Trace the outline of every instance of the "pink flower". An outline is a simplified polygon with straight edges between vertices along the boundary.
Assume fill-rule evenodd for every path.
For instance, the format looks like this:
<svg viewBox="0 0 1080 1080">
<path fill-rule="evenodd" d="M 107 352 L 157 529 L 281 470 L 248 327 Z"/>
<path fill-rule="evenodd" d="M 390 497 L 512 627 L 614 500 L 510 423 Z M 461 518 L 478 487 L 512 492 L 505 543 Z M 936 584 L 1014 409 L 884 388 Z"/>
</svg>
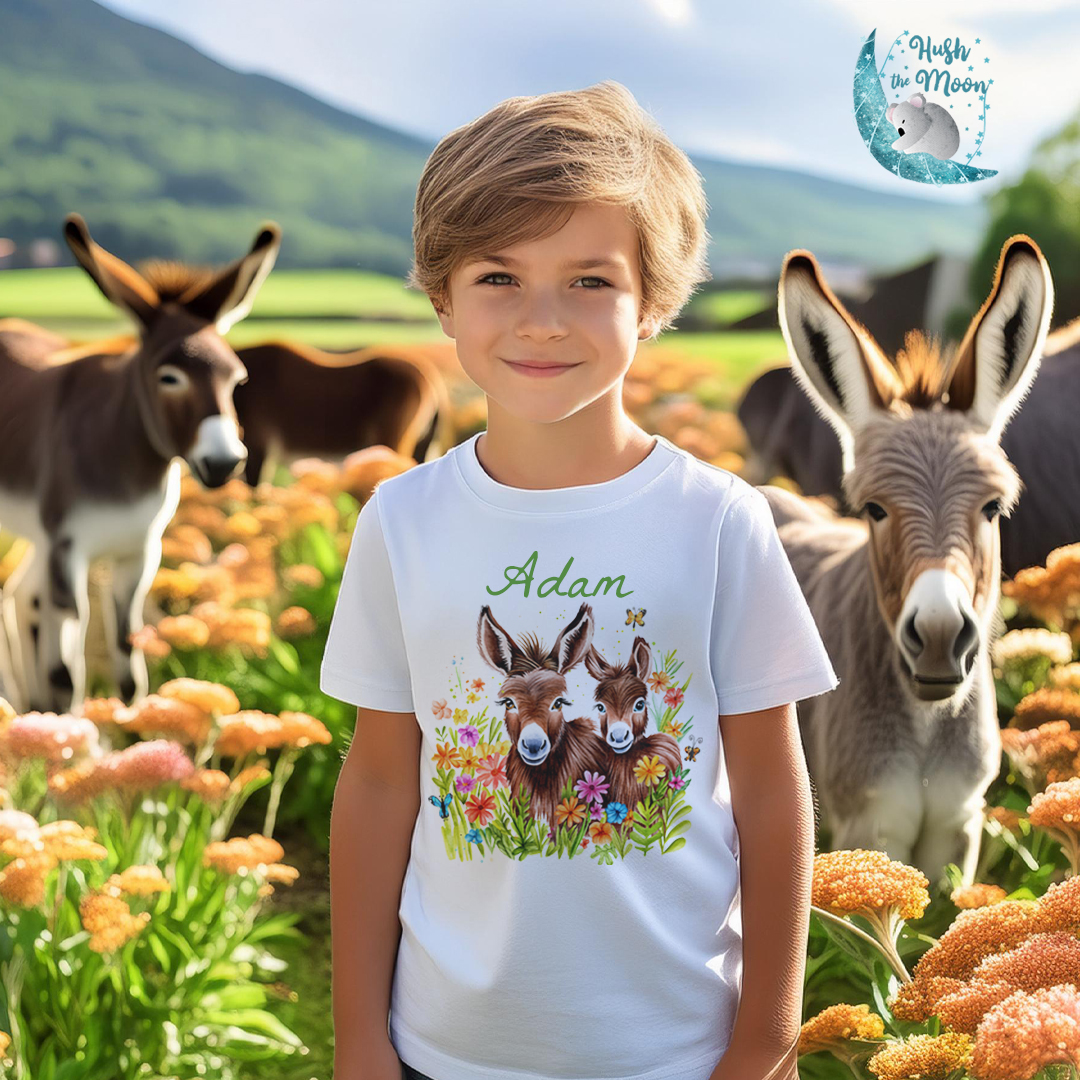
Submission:
<svg viewBox="0 0 1080 1080">
<path fill-rule="evenodd" d="M 669 778 L 669 789 L 674 790 L 679 790 L 685 785 L 686 779 L 683 775 L 673 777 Z"/>
<path fill-rule="evenodd" d="M 1032 1077 L 1047 1065 L 1057 1063 L 1080 1064 L 1080 998 L 1074 985 L 1067 983 L 1037 990 L 1032 993 L 1020 990 L 991 1008 L 977 1027 L 972 1064 L 974 1073 L 985 1080 L 1007 1080 L 1014 1077 Z"/>
<path fill-rule="evenodd" d="M 456 781 L 456 786 L 458 791 L 463 794 L 467 794 L 472 791 L 476 785 L 477 781 L 475 777 L 468 774 L 464 773 L 459 775 Z"/>
<path fill-rule="evenodd" d="M 577 781 L 575 789 L 580 798 L 587 802 L 603 802 L 603 796 L 608 790 L 609 786 L 604 775 L 597 773 L 586 771 L 582 780 Z"/>
<path fill-rule="evenodd" d="M 179 744 L 165 739 L 159 739 L 137 743 L 121 751 L 106 755 L 101 764 L 111 772 L 114 785 L 135 791 L 150 790 L 160 785 L 186 778 L 194 772 L 193 762 Z"/>
<path fill-rule="evenodd" d="M 500 787 L 508 785 L 505 769 L 506 759 L 497 755 L 489 755 L 478 762 L 476 777 L 479 782 L 494 790 Z"/>
<path fill-rule="evenodd" d="M 436 719 L 447 719 L 451 718 L 453 714 L 445 699 L 437 699 L 432 702 L 432 710 L 433 714 Z"/>
<path fill-rule="evenodd" d="M 474 747 L 479 743 L 479 731 L 474 725 L 464 725 L 458 728 L 458 732 L 461 742 L 467 746 Z"/>
<path fill-rule="evenodd" d="M 592 804 L 591 811 L 591 819 L 595 821 L 603 819 L 606 815 L 601 802 L 596 802 Z"/>
<path fill-rule="evenodd" d="M 32 712 L 13 718 L 0 741 L 0 746 L 13 756 L 24 758 L 43 758 L 51 762 L 70 763 L 75 757 L 84 755 L 99 756 L 98 728 L 88 719 L 63 714 Z"/>
</svg>

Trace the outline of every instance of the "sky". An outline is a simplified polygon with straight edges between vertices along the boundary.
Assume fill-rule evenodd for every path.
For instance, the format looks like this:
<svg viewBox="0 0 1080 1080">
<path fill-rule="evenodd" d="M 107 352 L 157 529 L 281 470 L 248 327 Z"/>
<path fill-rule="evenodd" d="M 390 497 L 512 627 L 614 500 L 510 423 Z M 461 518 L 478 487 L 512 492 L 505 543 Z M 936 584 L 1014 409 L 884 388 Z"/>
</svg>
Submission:
<svg viewBox="0 0 1080 1080">
<path fill-rule="evenodd" d="M 353 113 L 433 141 L 507 97 L 582 87 L 611 77 L 626 85 L 680 147 L 693 154 L 799 169 L 901 194 L 969 202 L 1020 175 L 1036 143 L 1080 110 L 1080 66 L 1075 57 L 1080 28 L 1079 0 L 813 0 L 754 0 L 748 4 L 721 0 L 574 0 L 395 0 L 391 4 L 368 0 L 226 0 L 107 0 L 105 6 L 138 21 L 167 30 L 229 67 L 273 76 Z M 874 161 L 863 144 L 852 117 L 852 84 L 857 54 L 869 31 L 877 28 L 879 68 L 891 43 L 905 32 L 974 45 L 995 80 L 980 165 L 1000 174 L 980 184 L 935 188 L 895 177 Z"/>
</svg>

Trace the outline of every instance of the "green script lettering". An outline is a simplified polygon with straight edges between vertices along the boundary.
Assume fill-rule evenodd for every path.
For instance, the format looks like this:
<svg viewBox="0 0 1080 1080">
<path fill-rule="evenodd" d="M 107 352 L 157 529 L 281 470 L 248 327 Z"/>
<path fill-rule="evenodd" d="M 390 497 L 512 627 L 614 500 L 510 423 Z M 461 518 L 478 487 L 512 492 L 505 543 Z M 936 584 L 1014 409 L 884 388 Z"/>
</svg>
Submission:
<svg viewBox="0 0 1080 1080">
<path fill-rule="evenodd" d="M 625 574 L 614 577 L 605 576 L 600 578 L 593 592 L 588 592 L 588 579 L 583 577 L 575 579 L 566 593 L 559 588 L 570 569 L 575 557 L 571 557 L 566 563 L 558 576 L 544 579 L 537 588 L 537 596 L 546 597 L 553 592 L 557 595 L 569 597 L 595 597 L 603 587 L 605 597 L 615 585 L 615 596 L 622 597 L 631 595 L 634 590 L 622 591 L 625 584 Z M 524 585 L 524 596 L 529 596 L 536 569 L 538 558 L 538 551 L 534 551 L 522 566 L 507 566 L 503 572 L 506 583 L 500 590 L 494 590 L 489 586 L 485 586 L 487 592 L 492 595 L 501 595 L 514 585 Z"/>
</svg>

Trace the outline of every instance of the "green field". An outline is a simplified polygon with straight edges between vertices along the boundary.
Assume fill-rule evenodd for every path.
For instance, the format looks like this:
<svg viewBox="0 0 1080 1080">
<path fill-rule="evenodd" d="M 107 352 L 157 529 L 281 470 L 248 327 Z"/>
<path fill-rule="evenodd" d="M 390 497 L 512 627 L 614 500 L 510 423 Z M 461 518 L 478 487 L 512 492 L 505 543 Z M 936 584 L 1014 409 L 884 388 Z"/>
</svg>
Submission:
<svg viewBox="0 0 1080 1080">
<path fill-rule="evenodd" d="M 355 270 L 281 270 L 275 270 L 261 288 L 249 317 L 229 331 L 227 338 L 236 348 L 272 339 L 294 340 L 327 349 L 344 350 L 376 345 L 446 340 L 427 298 L 409 289 L 397 277 Z M 655 347 L 669 348 L 690 357 L 712 361 L 716 366 L 716 380 L 708 388 L 709 403 L 730 408 L 742 387 L 755 373 L 783 359 L 786 350 L 779 331 L 729 331 L 721 328 L 766 304 L 766 294 L 748 290 L 700 294 L 691 301 L 696 314 L 707 314 L 719 329 L 708 332 L 670 331 L 660 336 Z M 79 343 L 130 332 L 130 323 L 110 305 L 80 268 L 0 271 L 0 317 L 19 317 L 38 323 Z"/>
</svg>

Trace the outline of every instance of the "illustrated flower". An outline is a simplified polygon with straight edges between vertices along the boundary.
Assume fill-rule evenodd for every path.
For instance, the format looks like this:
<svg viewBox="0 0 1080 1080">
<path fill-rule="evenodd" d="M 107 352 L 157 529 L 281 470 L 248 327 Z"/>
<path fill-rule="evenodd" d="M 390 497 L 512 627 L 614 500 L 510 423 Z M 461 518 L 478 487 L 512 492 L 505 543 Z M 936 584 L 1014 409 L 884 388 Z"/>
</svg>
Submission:
<svg viewBox="0 0 1080 1080">
<path fill-rule="evenodd" d="M 473 790 L 477 782 L 474 776 L 464 773 L 456 778 L 455 785 L 459 793 L 463 794 L 467 794 Z"/>
<path fill-rule="evenodd" d="M 482 828 L 487 826 L 494 819 L 496 811 L 496 804 L 495 797 L 481 788 L 470 795 L 466 804 L 465 813 L 469 822 Z"/>
<path fill-rule="evenodd" d="M 461 769 L 470 773 L 474 773 L 478 767 L 479 759 L 474 749 L 470 746 L 459 747 L 460 767 Z"/>
<path fill-rule="evenodd" d="M 595 821 L 605 820 L 605 813 L 601 802 L 595 802 L 590 805 L 590 818 Z"/>
<path fill-rule="evenodd" d="M 656 671 L 646 680 L 654 691 L 658 692 L 664 689 L 670 685 L 670 678 L 665 671 Z"/>
<path fill-rule="evenodd" d="M 684 787 L 687 778 L 681 774 L 668 779 L 670 780 L 668 784 L 670 790 L 679 790 Z"/>
<path fill-rule="evenodd" d="M 437 699 L 432 702 L 432 710 L 433 716 L 437 719 L 449 719 L 452 715 L 452 710 L 448 707 L 446 699 Z"/>
<path fill-rule="evenodd" d="M 491 754 L 479 760 L 476 767 L 476 777 L 478 782 L 493 789 L 508 785 L 506 773 L 506 759 L 495 754 Z"/>
<path fill-rule="evenodd" d="M 588 837 L 582 839 L 580 846 L 582 850 L 588 847 L 590 840 Z"/>
<path fill-rule="evenodd" d="M 805 1022 L 800 1029 L 798 1052 L 799 1056 L 822 1051 L 829 1052 L 848 1065 L 852 1072 L 856 1072 L 855 1064 L 860 1054 L 866 1055 L 866 1047 L 855 1044 L 851 1040 L 880 1040 L 884 1034 L 884 1022 L 878 1014 L 872 1013 L 866 1004 L 854 1005 L 842 1003 L 830 1006 Z"/>
<path fill-rule="evenodd" d="M 1066 984 L 1037 990 L 1031 994 L 1020 989 L 989 1010 L 976 1030 L 974 1054 L 971 1062 L 973 1074 L 981 1080 L 1011 1080 L 1032 1077 L 1047 1065 L 1059 1063 L 1080 1066 L 1080 998 L 1074 985 Z"/>
<path fill-rule="evenodd" d="M 583 779 L 576 781 L 575 789 L 582 800 L 589 802 L 593 801 L 602 803 L 604 794 L 608 791 L 609 786 L 604 775 L 595 772 L 585 771 Z"/>
<path fill-rule="evenodd" d="M 556 808 L 556 819 L 558 824 L 567 824 L 572 827 L 580 825 L 585 819 L 587 805 L 574 796 L 570 796 L 563 799 Z"/>
<path fill-rule="evenodd" d="M 676 687 L 671 687 L 665 693 L 663 699 L 665 704 L 669 706 L 676 707 L 681 704 L 684 698 L 684 691 Z"/>
<path fill-rule="evenodd" d="M 447 770 L 459 767 L 461 764 L 461 759 L 460 750 L 449 742 L 444 744 L 437 744 L 437 749 L 436 754 L 432 756 L 438 770 Z"/>
<path fill-rule="evenodd" d="M 481 831 L 475 828 L 468 831 L 465 835 L 465 839 L 469 842 L 479 844 L 483 841 L 483 835 Z"/>
<path fill-rule="evenodd" d="M 664 729 L 666 733 L 670 734 L 673 738 L 677 739 L 681 737 L 683 733 L 683 726 L 681 722 L 672 720 Z"/>
<path fill-rule="evenodd" d="M 475 747 L 479 741 L 479 731 L 474 725 L 468 724 L 458 727 L 458 732 L 461 743 L 470 747 Z"/>
<path fill-rule="evenodd" d="M 645 755 L 638 759 L 634 767 L 634 777 L 640 784 L 656 786 L 665 775 L 667 771 L 666 767 L 659 759 L 657 755 Z"/>
<path fill-rule="evenodd" d="M 482 691 L 485 686 L 485 681 L 482 677 L 477 677 L 469 680 L 467 685 L 473 690 L 478 691 Z"/>
<path fill-rule="evenodd" d="M 609 823 L 600 821 L 591 825 L 589 829 L 589 835 L 595 844 L 598 846 L 609 843 L 613 840 L 614 833 Z"/>
<path fill-rule="evenodd" d="M 879 946 L 901 979 L 906 982 L 910 979 L 896 948 L 896 941 L 904 920 L 920 918 L 929 903 L 928 880 L 918 869 L 890 859 L 884 851 L 855 849 L 821 853 L 815 856 L 812 889 L 812 905 L 836 918 L 845 919 L 854 914 L 866 919 Z"/>
<path fill-rule="evenodd" d="M 453 721 L 455 725 L 465 725 L 468 720 L 468 711 L 463 708 L 458 708 L 453 710 Z"/>
<path fill-rule="evenodd" d="M 622 823 L 626 817 L 628 811 L 626 805 L 618 802 L 609 802 L 605 808 L 608 822 L 616 825 Z"/>
<path fill-rule="evenodd" d="M 480 697 L 481 696 L 474 692 L 467 693 L 466 702 L 472 704 L 479 700 Z"/>
<path fill-rule="evenodd" d="M 1051 784 L 1045 790 L 1034 796 L 1028 810 L 1028 818 L 1032 825 L 1042 828 L 1060 843 L 1069 861 L 1072 874 L 1080 873 L 1080 777 Z"/>
<path fill-rule="evenodd" d="M 956 1071 L 966 1069 L 972 1060 L 972 1040 L 970 1036 L 954 1032 L 947 1032 L 937 1036 L 921 1034 L 911 1036 L 907 1039 L 890 1041 L 867 1061 L 868 1070 L 880 1080 L 908 1080 L 913 1077 L 920 1077 L 926 1080 L 948 1080 Z"/>
</svg>

